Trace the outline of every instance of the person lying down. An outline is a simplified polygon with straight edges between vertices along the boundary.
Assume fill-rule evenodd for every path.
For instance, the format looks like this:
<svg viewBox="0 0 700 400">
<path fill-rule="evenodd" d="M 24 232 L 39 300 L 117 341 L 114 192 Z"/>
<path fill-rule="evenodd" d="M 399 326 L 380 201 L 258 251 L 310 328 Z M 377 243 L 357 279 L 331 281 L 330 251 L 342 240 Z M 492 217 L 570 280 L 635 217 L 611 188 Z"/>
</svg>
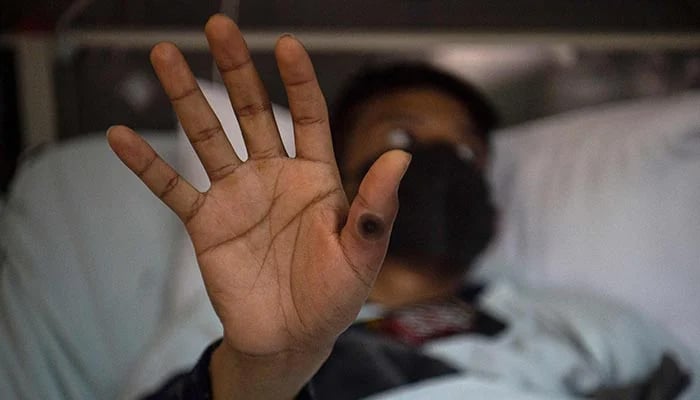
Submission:
<svg viewBox="0 0 700 400">
<path fill-rule="evenodd" d="M 498 120 L 488 101 L 469 84 L 422 64 L 401 64 L 364 71 L 348 84 L 333 116 L 333 135 L 325 102 L 308 55 L 299 41 L 290 35 L 281 36 L 274 50 L 294 125 L 296 156 L 289 158 L 282 145 L 267 96 L 237 25 L 219 14 L 208 21 L 205 32 L 238 119 L 249 155 L 246 161 L 239 159 L 177 47 L 163 42 L 151 51 L 152 64 L 212 184 L 205 193 L 197 190 L 156 154 L 149 144 L 126 126 L 111 127 L 107 140 L 116 154 L 183 222 L 194 247 L 209 299 L 223 327 L 223 337 L 206 348 L 193 369 L 173 377 L 147 398 L 157 399 L 204 398 L 225 399 L 355 399 L 374 395 L 401 398 L 552 398 L 643 399 L 688 397 L 693 376 L 673 346 L 662 342 L 663 332 L 620 307 L 581 293 L 530 291 L 504 283 L 478 286 L 463 279 L 473 261 L 489 244 L 497 225 L 485 172 L 489 154 L 489 135 Z"/>
</svg>

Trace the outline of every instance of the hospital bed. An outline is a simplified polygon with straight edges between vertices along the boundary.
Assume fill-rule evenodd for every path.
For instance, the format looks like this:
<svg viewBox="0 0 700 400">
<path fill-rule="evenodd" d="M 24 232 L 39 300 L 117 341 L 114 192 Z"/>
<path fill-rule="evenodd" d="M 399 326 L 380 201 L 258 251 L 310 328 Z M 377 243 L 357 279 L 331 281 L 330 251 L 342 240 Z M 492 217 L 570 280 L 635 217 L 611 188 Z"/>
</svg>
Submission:
<svg viewBox="0 0 700 400">
<path fill-rule="evenodd" d="M 530 319 L 534 323 L 509 343 L 533 347 L 538 336 L 578 341 L 588 356 L 586 365 L 616 366 L 610 370 L 593 369 L 596 382 L 616 382 L 637 378 L 654 367 L 663 353 L 671 353 L 696 379 L 684 399 L 700 398 L 700 293 L 700 92 L 593 106 L 508 127 L 495 135 L 490 179 L 501 214 L 500 235 L 480 261 L 473 275 L 484 282 L 501 285 L 495 303 L 503 306 L 511 298 L 547 311 Z M 45 106 L 47 112 L 37 119 L 25 114 L 25 143 L 45 147 L 26 156 L 6 197 L 0 202 L 0 398 L 131 398 L 155 387 L 171 374 L 192 365 L 206 345 L 221 335 L 221 328 L 204 293 L 190 244 L 178 220 L 111 154 L 102 131 L 54 143 L 58 136 L 50 65 L 61 50 L 114 45 L 149 48 L 156 36 L 185 44 L 186 50 L 204 50 L 202 33 L 152 31 L 144 38 L 143 32 L 101 32 L 78 30 L 65 33 L 58 47 L 52 38 L 10 38 L 27 66 L 19 80 L 43 79 L 47 84 L 31 86 L 29 96 Z M 340 35 L 314 29 L 298 35 L 314 51 L 412 51 L 441 44 L 535 42 L 551 46 L 561 42 L 596 48 L 697 48 L 698 35 L 675 32 L 657 35 L 628 33 L 613 36 L 578 33 L 551 35 L 377 32 Z M 389 393 L 388 398 L 494 398 L 529 399 L 562 398 L 554 389 L 566 377 L 538 377 L 526 372 L 536 369 L 529 357 L 505 374 L 503 365 L 480 360 L 483 374 L 500 377 L 495 380 L 446 379 Z M 198 187 L 207 187 L 205 178 L 181 132 L 144 132 L 156 149 Z M 224 126 L 236 126 L 223 89 L 215 84 L 202 83 Z M 430 349 L 436 356 L 473 354 L 479 343 L 454 341 Z M 252 50 L 269 48 L 278 32 L 256 31 L 247 36 Z M 287 111 L 276 108 L 287 149 L 294 149 Z M 588 375 L 574 373 L 579 364 L 571 363 L 569 379 L 583 385 Z M 234 128 L 229 134 L 238 151 L 244 150 Z M 599 300 L 576 296 L 592 292 Z M 564 318 L 573 314 L 585 316 L 578 319 Z"/>
<path fill-rule="evenodd" d="M 505 281 L 523 298 L 550 306 L 547 316 L 570 314 L 574 308 L 589 309 L 590 318 L 567 323 L 595 359 L 618 358 L 618 371 L 607 371 L 612 378 L 632 377 L 652 367 L 663 352 L 672 352 L 686 370 L 696 371 L 700 340 L 700 296 L 697 292 L 700 274 L 700 94 L 691 92 L 677 96 L 610 104 L 559 115 L 506 129 L 495 136 L 492 178 L 495 199 L 502 211 L 500 236 L 481 261 L 476 275 L 485 282 Z M 204 293 L 190 245 L 180 224 L 109 151 L 102 132 L 49 147 L 24 162 L 3 205 L 0 220 L 0 309 L 0 359 L 2 392 L 12 398 L 129 398 L 156 385 L 173 372 L 190 366 L 207 344 L 222 333 Z M 207 184 L 183 135 L 148 135 L 157 149 L 199 187 Z M 215 84 L 202 84 L 225 126 L 236 126 L 223 89 Z M 476 394 L 504 388 L 485 387 L 483 382 L 438 382 L 436 390 L 470 387 Z M 287 148 L 293 147 L 288 113 L 280 107 L 276 111 Z M 602 303 L 566 302 L 569 293 L 594 292 Z M 230 134 L 237 149 L 243 145 L 234 128 Z M 609 300 L 623 305 L 619 308 L 605 306 Z M 517 390 L 520 378 L 509 377 Z M 534 289 L 543 294 L 526 297 Z"/>
</svg>

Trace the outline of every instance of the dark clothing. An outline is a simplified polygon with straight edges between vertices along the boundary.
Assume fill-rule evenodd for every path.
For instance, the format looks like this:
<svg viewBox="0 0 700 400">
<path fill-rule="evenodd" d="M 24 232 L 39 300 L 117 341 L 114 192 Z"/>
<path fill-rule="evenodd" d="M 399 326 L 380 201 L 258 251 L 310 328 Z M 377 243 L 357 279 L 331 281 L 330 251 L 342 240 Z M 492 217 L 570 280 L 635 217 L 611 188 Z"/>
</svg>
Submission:
<svg viewBox="0 0 700 400">
<path fill-rule="evenodd" d="M 144 398 L 144 400 L 175 400 L 179 399 L 208 400 L 212 398 L 212 391 L 209 373 L 209 366 L 212 354 L 221 341 L 219 340 L 212 344 L 206 349 L 193 369 L 188 372 L 181 373 L 174 376 L 170 379 L 156 392 Z"/>
<path fill-rule="evenodd" d="M 396 387 L 434 377 L 457 372 L 456 370 L 443 362 L 424 355 L 415 349 L 363 329 L 351 329 L 340 336 L 329 358 L 297 398 L 301 400 L 321 399 L 354 400 Z M 211 385 L 209 375 L 209 364 L 212 353 L 220 341 L 209 346 L 195 366 L 191 371 L 174 376 L 155 393 L 147 397 L 146 400 L 180 400 L 184 399 L 203 400 L 211 399 Z"/>
<path fill-rule="evenodd" d="M 456 373 L 456 369 L 441 361 L 423 354 L 414 348 L 360 327 L 352 327 L 340 336 L 330 356 L 311 381 L 314 393 L 317 399 L 354 400 L 404 385 L 439 376 Z"/>
<path fill-rule="evenodd" d="M 405 339 L 420 337 L 421 343 L 432 338 L 466 332 L 485 335 L 496 335 L 506 327 L 503 323 L 475 309 L 471 305 L 481 291 L 480 287 L 469 287 L 464 289 L 454 298 L 418 304 L 389 313 L 385 317 L 365 323 L 357 323 L 340 335 L 329 358 L 301 393 L 299 399 L 319 399 L 354 400 L 404 385 L 457 372 L 455 368 L 442 361 L 426 355 L 420 351 L 419 343 Z M 211 355 L 219 341 L 208 347 L 192 371 L 174 376 L 160 390 L 145 399 L 152 400 L 211 399 L 211 390 L 208 367 Z M 415 320 L 425 316 L 426 311 L 444 310 L 442 321 L 449 329 L 443 329 L 411 336 L 410 327 L 402 324 L 404 318 Z M 454 325 L 454 320 L 460 320 Z"/>
<path fill-rule="evenodd" d="M 209 366 L 212 354 L 222 340 L 217 341 L 208 346 L 193 369 L 187 372 L 175 375 L 153 394 L 147 396 L 142 400 L 211 400 L 213 396 L 209 371 Z M 316 398 L 311 391 L 308 384 L 297 397 L 296 400 L 312 400 Z"/>
</svg>

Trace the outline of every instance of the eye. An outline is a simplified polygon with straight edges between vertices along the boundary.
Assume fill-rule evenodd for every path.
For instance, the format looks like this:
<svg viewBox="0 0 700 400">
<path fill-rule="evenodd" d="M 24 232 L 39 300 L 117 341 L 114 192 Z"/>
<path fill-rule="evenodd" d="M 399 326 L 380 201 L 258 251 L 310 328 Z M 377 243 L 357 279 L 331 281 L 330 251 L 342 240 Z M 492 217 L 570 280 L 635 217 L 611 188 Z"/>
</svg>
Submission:
<svg viewBox="0 0 700 400">
<path fill-rule="evenodd" d="M 415 138 L 410 132 L 405 129 L 401 128 L 396 128 L 387 133 L 387 140 L 388 144 L 391 148 L 400 149 L 408 149 L 413 146 L 415 142 Z"/>
<path fill-rule="evenodd" d="M 455 146 L 455 151 L 457 156 L 464 161 L 474 161 L 476 157 L 475 153 L 470 146 L 464 143 L 460 143 Z"/>
</svg>

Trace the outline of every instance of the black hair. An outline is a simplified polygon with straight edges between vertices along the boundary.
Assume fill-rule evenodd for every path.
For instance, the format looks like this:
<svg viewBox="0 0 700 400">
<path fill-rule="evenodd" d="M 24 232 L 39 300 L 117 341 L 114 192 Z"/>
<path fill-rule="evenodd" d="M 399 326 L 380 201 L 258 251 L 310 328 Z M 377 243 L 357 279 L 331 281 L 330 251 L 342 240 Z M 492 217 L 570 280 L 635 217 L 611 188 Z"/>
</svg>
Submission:
<svg viewBox="0 0 700 400">
<path fill-rule="evenodd" d="M 450 74 L 425 63 L 417 62 L 402 62 L 388 65 L 369 67 L 362 70 L 348 80 L 335 101 L 331 116 L 331 123 L 333 135 L 333 145 L 337 159 L 342 163 L 348 133 L 353 129 L 360 106 L 373 98 L 392 93 L 403 89 L 418 88 L 428 88 L 435 89 L 452 97 L 462 103 L 472 118 L 477 128 L 477 134 L 487 146 L 490 142 L 490 133 L 498 124 L 498 115 L 488 99 L 477 89 L 470 84 Z"/>
</svg>

